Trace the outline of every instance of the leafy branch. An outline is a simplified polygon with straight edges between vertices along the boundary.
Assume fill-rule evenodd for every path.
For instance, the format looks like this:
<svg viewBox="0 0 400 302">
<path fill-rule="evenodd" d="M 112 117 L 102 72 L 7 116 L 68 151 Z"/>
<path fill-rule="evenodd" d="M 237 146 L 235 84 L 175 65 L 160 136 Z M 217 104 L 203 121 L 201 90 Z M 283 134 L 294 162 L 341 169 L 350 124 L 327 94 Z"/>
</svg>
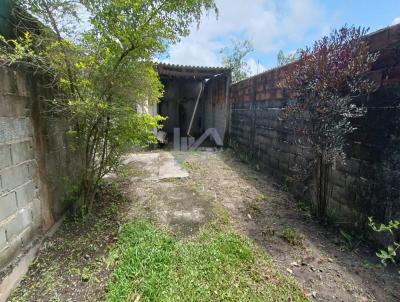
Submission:
<svg viewBox="0 0 400 302">
<path fill-rule="evenodd" d="M 390 261 L 395 264 L 396 260 L 397 252 L 400 248 L 400 242 L 393 241 L 392 243 L 388 245 L 386 249 L 383 249 L 376 253 L 376 254 L 380 259 L 382 263 L 382 264 L 387 265 L 387 262 Z M 396 231 L 400 230 L 400 220 L 392 220 L 390 221 L 386 224 L 382 224 L 382 223 L 378 225 L 374 222 L 372 217 L 369 217 L 369 224 L 372 229 L 376 232 L 390 233 L 393 236 L 395 236 L 395 231 Z"/>
</svg>

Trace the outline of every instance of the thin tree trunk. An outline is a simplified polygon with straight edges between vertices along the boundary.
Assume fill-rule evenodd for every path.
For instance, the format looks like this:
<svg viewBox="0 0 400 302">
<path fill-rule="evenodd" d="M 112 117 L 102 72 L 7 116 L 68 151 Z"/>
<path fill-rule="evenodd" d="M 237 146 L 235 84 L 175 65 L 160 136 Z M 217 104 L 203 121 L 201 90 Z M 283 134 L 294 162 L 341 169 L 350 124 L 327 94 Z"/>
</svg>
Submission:
<svg viewBox="0 0 400 302">
<path fill-rule="evenodd" d="M 325 153 L 323 152 L 319 156 L 317 164 L 316 195 L 317 215 L 320 220 L 324 219 L 326 215 L 327 208 L 329 195 L 329 175 L 331 164 L 326 162 Z"/>
</svg>

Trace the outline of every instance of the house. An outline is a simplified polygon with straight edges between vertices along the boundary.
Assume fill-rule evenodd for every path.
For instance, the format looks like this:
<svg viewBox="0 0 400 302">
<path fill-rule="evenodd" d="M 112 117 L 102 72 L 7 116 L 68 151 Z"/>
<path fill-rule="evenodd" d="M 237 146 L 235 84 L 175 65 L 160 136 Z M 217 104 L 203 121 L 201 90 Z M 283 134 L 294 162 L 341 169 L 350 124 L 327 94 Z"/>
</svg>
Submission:
<svg viewBox="0 0 400 302">
<path fill-rule="evenodd" d="M 197 139 L 209 128 L 215 128 L 223 142 L 227 131 L 229 111 L 228 101 L 230 81 L 230 70 L 222 67 L 205 67 L 177 65 L 160 63 L 155 66 L 157 71 L 164 86 L 164 95 L 153 111 L 158 114 L 167 118 L 162 129 L 167 135 L 170 142 L 173 139 L 174 129 L 179 128 L 181 136 Z"/>
</svg>

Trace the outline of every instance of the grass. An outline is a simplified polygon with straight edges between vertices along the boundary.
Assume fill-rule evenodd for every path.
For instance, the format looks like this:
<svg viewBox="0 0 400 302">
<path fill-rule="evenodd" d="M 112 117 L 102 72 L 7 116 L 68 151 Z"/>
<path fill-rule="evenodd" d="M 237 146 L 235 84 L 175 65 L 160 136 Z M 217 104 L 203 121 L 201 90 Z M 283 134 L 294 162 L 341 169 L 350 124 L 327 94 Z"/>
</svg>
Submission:
<svg viewBox="0 0 400 302">
<path fill-rule="evenodd" d="M 292 280 L 279 273 L 274 268 L 269 258 L 251 243 L 237 234 L 214 227 L 204 229 L 192 240 L 179 240 L 168 232 L 159 229 L 144 221 L 127 224 L 121 231 L 117 247 L 109 256 L 114 259 L 115 265 L 113 276 L 107 288 L 108 292 L 107 302 L 126 301 L 135 301 L 139 298 L 141 302 L 150 301 L 191 301 L 195 302 L 206 301 L 255 301 L 307 301 L 302 293 Z"/>
</svg>

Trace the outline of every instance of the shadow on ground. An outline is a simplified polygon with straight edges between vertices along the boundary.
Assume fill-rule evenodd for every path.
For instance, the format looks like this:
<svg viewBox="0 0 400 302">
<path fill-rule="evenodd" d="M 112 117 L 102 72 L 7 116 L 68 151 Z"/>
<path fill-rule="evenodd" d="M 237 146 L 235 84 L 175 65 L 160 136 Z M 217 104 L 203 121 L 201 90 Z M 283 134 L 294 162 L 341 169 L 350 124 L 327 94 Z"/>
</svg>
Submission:
<svg viewBox="0 0 400 302">
<path fill-rule="evenodd" d="M 353 250 L 337 232 L 319 224 L 312 218 L 309 212 L 304 210 L 304 205 L 297 203 L 291 195 L 283 191 L 283 186 L 279 185 L 270 177 L 254 170 L 247 164 L 239 160 L 231 150 L 217 153 L 200 153 L 190 156 L 186 160 L 188 165 L 192 167 L 191 176 L 198 185 L 204 187 L 206 192 L 215 192 L 217 200 L 223 204 L 231 213 L 238 228 L 271 254 L 278 266 L 287 274 L 294 276 L 309 295 L 318 301 L 400 301 L 400 295 L 398 288 L 400 280 L 399 267 L 384 268 L 380 264 L 374 251 L 363 245 L 358 246 Z"/>
<path fill-rule="evenodd" d="M 258 246 L 271 255 L 274 263 L 283 273 L 294 278 L 305 296 L 316 301 L 400 301 L 398 287 L 400 279 L 396 268 L 384 269 L 378 262 L 373 251 L 361 246 L 351 252 L 338 233 L 316 223 L 308 212 L 299 208 L 294 199 L 269 177 L 256 171 L 236 158 L 230 150 L 221 152 L 170 152 L 160 151 L 148 153 L 128 154 L 118 175 L 109 175 L 110 188 L 117 187 L 124 197 L 114 194 L 116 190 L 106 190 L 102 193 L 94 215 L 83 221 L 67 221 L 55 235 L 46 242 L 28 273 L 9 301 L 96 301 L 105 299 L 107 288 L 113 268 L 108 259 L 108 252 L 115 244 L 121 224 L 146 218 L 180 239 L 188 239 L 195 236 L 202 227 L 212 224 L 217 217 L 232 229 L 253 240 Z"/>
</svg>

